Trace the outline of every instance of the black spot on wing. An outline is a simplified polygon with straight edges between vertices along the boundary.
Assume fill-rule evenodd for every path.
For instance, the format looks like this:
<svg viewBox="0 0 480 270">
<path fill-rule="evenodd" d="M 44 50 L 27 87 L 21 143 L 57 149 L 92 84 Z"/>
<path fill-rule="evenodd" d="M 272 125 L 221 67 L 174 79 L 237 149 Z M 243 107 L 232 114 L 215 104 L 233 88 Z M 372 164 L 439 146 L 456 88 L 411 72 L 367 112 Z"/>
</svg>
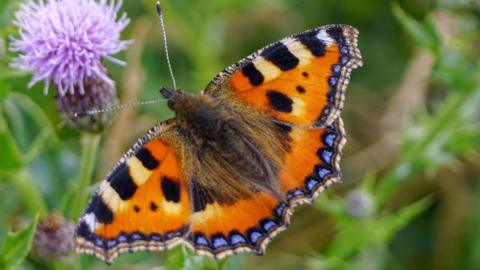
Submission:
<svg viewBox="0 0 480 270">
<path fill-rule="evenodd" d="M 140 212 L 140 207 L 136 205 L 135 204 L 133 208 L 136 213 Z"/>
<path fill-rule="evenodd" d="M 264 79 L 264 77 L 260 71 L 252 64 L 254 63 L 248 63 L 247 65 L 242 68 L 242 71 L 243 75 L 247 77 L 252 85 L 255 86 L 257 86 L 263 83 Z"/>
<path fill-rule="evenodd" d="M 158 167 L 159 164 L 157 160 L 153 157 L 148 149 L 144 148 L 140 149 L 135 156 L 141 161 L 143 166 L 146 168 L 150 170 L 152 170 Z"/>
<path fill-rule="evenodd" d="M 107 180 L 115 191 L 117 192 L 122 200 L 127 200 L 131 198 L 136 192 L 137 186 L 134 182 L 129 173 L 129 167 L 125 164 L 121 164 L 115 170 L 109 177 Z"/>
<path fill-rule="evenodd" d="M 304 94 L 306 91 L 304 87 L 300 85 L 297 85 L 296 87 L 296 91 L 300 94 Z"/>
<path fill-rule="evenodd" d="M 175 180 L 165 176 L 163 176 L 161 180 L 161 188 L 166 200 L 171 202 L 178 203 L 180 200 L 180 186 L 179 182 Z"/>
<path fill-rule="evenodd" d="M 282 42 L 278 42 L 272 46 L 265 49 L 261 54 L 265 59 L 273 63 L 283 71 L 287 71 L 292 69 L 296 67 L 299 63 L 299 59 L 289 51 L 289 50 Z"/>
<path fill-rule="evenodd" d="M 158 207 L 156 203 L 152 201 L 150 203 L 150 210 L 154 212 L 158 209 Z"/>
<path fill-rule="evenodd" d="M 293 108 L 292 106 L 293 102 L 288 96 L 280 92 L 273 90 L 269 90 L 266 94 L 270 105 L 272 108 L 278 111 L 288 113 L 292 112 Z"/>
<path fill-rule="evenodd" d="M 202 211 L 206 208 L 207 204 L 213 203 L 213 199 L 211 195 L 209 194 L 208 190 L 199 184 L 194 180 L 192 180 L 191 189 L 192 198 L 193 202 L 193 211 L 196 212 Z"/>
<path fill-rule="evenodd" d="M 96 193 L 93 197 L 86 210 L 86 213 L 93 213 L 99 222 L 103 224 L 108 224 L 112 223 L 113 219 L 113 213 L 110 208 L 106 205 L 102 198 L 97 194 Z"/>
<path fill-rule="evenodd" d="M 311 31 L 313 32 L 308 32 L 299 36 L 298 35 L 298 40 L 309 49 L 309 50 L 314 56 L 319 57 L 324 55 L 326 46 L 325 43 L 320 40 L 315 35 L 319 32 L 317 31 Z"/>
</svg>

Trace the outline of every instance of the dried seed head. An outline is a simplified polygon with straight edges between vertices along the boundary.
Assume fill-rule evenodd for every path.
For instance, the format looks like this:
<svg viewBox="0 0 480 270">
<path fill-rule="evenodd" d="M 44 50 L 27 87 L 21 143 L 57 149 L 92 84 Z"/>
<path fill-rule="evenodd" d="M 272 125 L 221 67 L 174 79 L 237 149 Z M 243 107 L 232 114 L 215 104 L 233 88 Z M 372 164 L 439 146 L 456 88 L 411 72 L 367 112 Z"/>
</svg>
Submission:
<svg viewBox="0 0 480 270">
<path fill-rule="evenodd" d="M 74 250 L 74 227 L 73 223 L 67 220 L 59 213 L 51 213 L 37 226 L 33 246 L 33 252 L 40 257 L 47 260 L 52 259 L 57 259 L 68 255 Z"/>
</svg>

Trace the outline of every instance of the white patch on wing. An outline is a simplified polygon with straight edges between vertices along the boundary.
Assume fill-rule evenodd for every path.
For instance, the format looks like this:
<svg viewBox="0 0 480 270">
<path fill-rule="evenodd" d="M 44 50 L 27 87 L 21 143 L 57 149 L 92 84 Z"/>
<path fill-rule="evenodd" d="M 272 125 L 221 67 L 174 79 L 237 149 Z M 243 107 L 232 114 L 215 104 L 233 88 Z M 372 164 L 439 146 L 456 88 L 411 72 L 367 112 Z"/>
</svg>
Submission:
<svg viewBox="0 0 480 270">
<path fill-rule="evenodd" d="M 219 209 L 219 205 L 217 203 L 213 203 L 211 204 L 207 204 L 206 208 L 202 211 L 193 213 L 191 218 L 192 222 L 192 226 L 196 224 L 204 224 L 211 219 L 215 218 L 218 214 Z"/>
<path fill-rule="evenodd" d="M 96 220 L 97 220 L 94 213 L 87 213 L 80 219 L 86 223 L 90 230 L 90 232 L 95 232 L 96 226 Z"/>
<path fill-rule="evenodd" d="M 324 30 L 321 30 L 317 33 L 316 38 L 326 43 L 327 46 L 335 42 L 333 38 Z"/>
<path fill-rule="evenodd" d="M 144 167 L 141 161 L 136 157 L 132 157 L 127 161 L 129 173 L 131 177 L 137 186 L 141 186 L 148 180 L 152 173 L 153 172 Z"/>
<path fill-rule="evenodd" d="M 282 42 L 288 49 L 299 61 L 298 67 L 302 67 L 306 66 L 310 64 L 312 58 L 314 58 L 314 57 L 308 48 L 307 48 L 298 40 L 289 38 Z"/>
<path fill-rule="evenodd" d="M 297 98 L 293 97 L 292 99 L 293 103 L 293 109 L 291 113 L 293 115 L 299 117 L 303 116 L 305 112 L 305 103 L 301 98 Z"/>
<path fill-rule="evenodd" d="M 170 202 L 166 200 L 163 200 L 162 205 L 163 203 L 162 208 L 163 210 L 166 215 L 176 216 L 180 215 L 182 211 L 182 207 L 181 203 L 176 203 Z"/>
<path fill-rule="evenodd" d="M 257 70 L 262 74 L 264 78 L 264 82 L 266 82 L 270 81 L 279 77 L 282 73 L 281 69 L 271 62 L 264 59 L 263 57 L 259 56 L 253 62 L 254 65 Z"/>
<path fill-rule="evenodd" d="M 119 212 L 127 208 L 128 204 L 128 202 L 121 199 L 119 195 L 108 182 L 105 181 L 101 186 L 100 185 L 99 192 L 100 196 L 105 204 L 114 212 Z"/>
</svg>

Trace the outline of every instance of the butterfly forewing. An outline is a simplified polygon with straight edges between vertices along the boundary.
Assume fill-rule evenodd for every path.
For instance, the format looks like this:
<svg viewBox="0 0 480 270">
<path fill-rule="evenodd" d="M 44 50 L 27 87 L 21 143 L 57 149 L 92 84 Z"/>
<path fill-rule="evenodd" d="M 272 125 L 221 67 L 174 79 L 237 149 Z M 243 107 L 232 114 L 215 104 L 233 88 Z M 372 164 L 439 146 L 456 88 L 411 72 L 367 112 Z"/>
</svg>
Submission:
<svg viewBox="0 0 480 270">
<path fill-rule="evenodd" d="M 345 25 L 330 25 L 321 27 L 288 37 L 261 49 L 248 57 L 229 67 L 215 77 L 207 87 L 205 93 L 217 96 L 225 95 L 242 101 L 248 105 L 261 110 L 275 119 L 295 125 L 306 126 L 321 126 L 331 124 L 338 116 L 343 106 L 345 91 L 350 78 L 351 70 L 362 65 L 362 60 L 357 44 L 358 31 L 353 27 Z"/>
<path fill-rule="evenodd" d="M 175 147 L 168 139 L 170 123 L 163 123 L 154 128 L 133 147 L 115 167 L 93 196 L 85 212 L 79 221 L 77 229 L 77 251 L 85 253 L 93 254 L 105 261 L 111 263 L 119 253 L 135 250 L 162 250 L 180 243 L 187 232 L 191 214 L 188 184 L 183 173 Z"/>
</svg>

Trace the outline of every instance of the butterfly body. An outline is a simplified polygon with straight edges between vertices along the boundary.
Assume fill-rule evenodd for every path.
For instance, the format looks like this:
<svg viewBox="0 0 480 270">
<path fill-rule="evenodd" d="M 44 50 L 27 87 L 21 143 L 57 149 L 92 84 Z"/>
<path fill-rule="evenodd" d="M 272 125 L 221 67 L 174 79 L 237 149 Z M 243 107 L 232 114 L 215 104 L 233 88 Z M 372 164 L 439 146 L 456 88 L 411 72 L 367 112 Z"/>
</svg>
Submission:
<svg viewBox="0 0 480 270">
<path fill-rule="evenodd" d="M 219 97 L 214 97 L 201 93 L 195 94 L 179 90 L 165 95 L 168 99 L 169 106 L 176 114 L 175 123 L 172 127 L 172 132 L 176 133 L 178 151 L 184 153 L 181 158 L 182 168 L 189 182 L 196 181 L 202 187 L 208 190 L 211 197 L 219 202 L 231 203 L 240 198 L 253 197 L 252 190 L 263 190 L 277 197 L 282 198 L 277 178 L 281 162 L 280 157 L 284 154 L 286 145 L 281 143 L 282 130 L 268 118 L 252 109 L 240 104 L 236 104 Z"/>
<path fill-rule="evenodd" d="M 340 159 L 345 140 L 345 133 L 340 115 L 351 71 L 363 64 L 357 45 L 357 30 L 348 25 L 328 25 L 285 38 L 258 51 L 221 72 L 210 83 L 202 93 L 195 94 L 180 90 L 161 89 L 161 93 L 168 101 L 168 105 L 175 113 L 175 118 L 159 123 L 135 143 L 102 182 L 79 221 L 76 233 L 77 251 L 95 255 L 108 263 L 112 262 L 121 252 L 140 250 L 165 250 L 182 242 L 199 254 L 220 258 L 235 253 L 247 251 L 262 254 L 271 238 L 287 227 L 294 207 L 300 204 L 311 203 L 319 193 L 340 179 Z"/>
</svg>

